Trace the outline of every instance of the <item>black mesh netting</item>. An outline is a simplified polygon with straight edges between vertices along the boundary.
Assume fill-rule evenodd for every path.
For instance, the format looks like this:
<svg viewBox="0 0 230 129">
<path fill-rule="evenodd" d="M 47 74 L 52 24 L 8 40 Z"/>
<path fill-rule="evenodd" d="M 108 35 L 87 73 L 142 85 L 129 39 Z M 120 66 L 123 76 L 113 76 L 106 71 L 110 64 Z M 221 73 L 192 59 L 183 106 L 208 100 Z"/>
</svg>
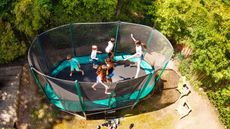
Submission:
<svg viewBox="0 0 230 129">
<path fill-rule="evenodd" d="M 80 76 L 82 75 L 76 72 L 73 77 L 69 77 L 69 67 L 64 68 L 58 75 L 52 76 L 52 72 L 65 60 L 67 55 L 70 54 L 74 57 L 90 56 L 92 45 L 97 45 L 99 50 L 105 53 L 105 47 L 110 39 L 111 37 L 115 38 L 114 51 L 116 56 L 122 53 L 127 54 L 131 54 L 135 53 L 135 45 L 129 34 L 133 34 L 135 38 L 146 44 L 147 49 L 144 49 L 144 60 L 153 67 L 153 70 L 164 69 L 167 63 L 170 59 L 173 53 L 173 48 L 167 39 L 158 31 L 150 27 L 142 25 L 123 22 L 110 22 L 106 23 L 76 23 L 60 26 L 47 31 L 37 36 L 30 48 L 28 55 L 29 63 L 36 76 L 33 77 L 42 85 L 41 87 L 46 93 L 49 99 L 60 102 L 59 107 L 66 111 L 72 112 L 87 111 L 107 110 L 111 108 L 117 108 L 124 107 L 128 105 L 132 105 L 140 99 L 145 86 L 149 86 L 154 87 L 155 83 L 155 74 L 149 79 L 143 68 L 140 73 L 140 77 L 133 79 L 137 67 L 128 67 L 124 64 L 116 64 L 117 68 L 115 79 L 123 77 L 123 80 L 116 79 L 116 82 L 111 84 L 105 83 L 110 86 L 109 91 L 113 94 L 109 95 L 105 94 L 105 87 L 100 84 L 96 85 L 96 92 L 91 86 L 96 82 L 96 77 L 95 70 L 91 68 L 92 64 L 82 64 L 82 66 L 87 72 L 87 78 L 78 77 L 78 82 L 76 83 L 75 81 L 77 77 L 73 79 L 76 76 Z M 119 72 L 123 72 L 123 74 L 119 74 Z"/>
</svg>

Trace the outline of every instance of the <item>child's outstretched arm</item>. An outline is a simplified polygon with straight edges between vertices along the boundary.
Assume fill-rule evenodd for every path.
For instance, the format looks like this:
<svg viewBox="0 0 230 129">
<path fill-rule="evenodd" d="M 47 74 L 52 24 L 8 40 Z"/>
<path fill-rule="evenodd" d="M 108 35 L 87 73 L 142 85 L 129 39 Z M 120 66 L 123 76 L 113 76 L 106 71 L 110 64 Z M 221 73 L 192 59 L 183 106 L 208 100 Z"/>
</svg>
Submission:
<svg viewBox="0 0 230 129">
<path fill-rule="evenodd" d="M 137 41 L 134 37 L 132 33 L 131 35 L 130 35 L 133 41 L 136 42 Z"/>
</svg>

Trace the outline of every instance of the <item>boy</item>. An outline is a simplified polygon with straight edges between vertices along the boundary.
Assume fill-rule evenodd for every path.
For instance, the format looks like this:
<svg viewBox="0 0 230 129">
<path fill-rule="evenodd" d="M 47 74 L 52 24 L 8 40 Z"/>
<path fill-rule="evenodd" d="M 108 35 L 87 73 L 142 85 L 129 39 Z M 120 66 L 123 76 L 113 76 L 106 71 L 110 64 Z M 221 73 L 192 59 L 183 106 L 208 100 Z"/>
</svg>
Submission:
<svg viewBox="0 0 230 129">
<path fill-rule="evenodd" d="M 91 59 L 92 59 L 93 64 L 93 68 L 96 69 L 97 69 L 97 62 L 98 58 L 97 57 L 97 53 L 102 53 L 102 52 L 97 50 L 97 46 L 96 45 L 92 45 Z"/>
<path fill-rule="evenodd" d="M 84 74 L 84 72 L 81 68 L 80 70 L 80 65 L 77 59 L 71 57 L 73 56 L 69 55 L 71 54 L 67 55 L 67 60 L 69 61 L 71 70 L 70 73 L 70 77 L 71 77 L 74 70 L 75 68 L 76 71 L 80 71 L 82 74 L 83 76 Z"/>
<path fill-rule="evenodd" d="M 108 57 L 112 59 L 113 57 L 113 51 L 112 53 L 113 50 L 115 39 L 113 38 L 112 37 L 108 43 L 107 48 L 106 46 L 105 51 L 108 55 Z"/>
</svg>

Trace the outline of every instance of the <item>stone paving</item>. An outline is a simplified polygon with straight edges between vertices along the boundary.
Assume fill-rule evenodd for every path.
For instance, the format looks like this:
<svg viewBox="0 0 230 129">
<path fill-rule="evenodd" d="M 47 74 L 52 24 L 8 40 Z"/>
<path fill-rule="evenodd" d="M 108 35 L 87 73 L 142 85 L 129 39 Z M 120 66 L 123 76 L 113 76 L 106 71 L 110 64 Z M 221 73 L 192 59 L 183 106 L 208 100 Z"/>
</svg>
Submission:
<svg viewBox="0 0 230 129">
<path fill-rule="evenodd" d="M 22 67 L 20 66 L 11 66 L 9 67 L 1 67 L 0 70 L 0 128 L 12 128 L 17 120 L 17 114 L 18 98 L 20 81 L 20 77 L 22 69 Z"/>
</svg>

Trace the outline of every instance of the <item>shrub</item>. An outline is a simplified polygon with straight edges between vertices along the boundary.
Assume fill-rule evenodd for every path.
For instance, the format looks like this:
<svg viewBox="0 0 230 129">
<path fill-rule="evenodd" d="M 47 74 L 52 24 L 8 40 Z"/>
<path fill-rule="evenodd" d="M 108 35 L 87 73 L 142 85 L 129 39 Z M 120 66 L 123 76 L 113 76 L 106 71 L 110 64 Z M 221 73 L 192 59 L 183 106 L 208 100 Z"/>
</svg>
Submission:
<svg viewBox="0 0 230 129">
<path fill-rule="evenodd" d="M 219 88 L 214 92 L 215 91 L 210 91 L 209 90 L 208 95 L 210 99 L 214 104 L 217 108 L 221 117 L 220 118 L 227 127 L 228 128 L 230 128 L 230 85 L 228 85 L 226 89 L 225 87 L 224 89 Z"/>
<path fill-rule="evenodd" d="M 1 31 L 0 40 L 0 63 L 6 63 L 10 61 L 12 61 L 17 58 L 25 54 L 27 48 L 24 42 L 20 42 L 16 37 L 12 29 L 12 27 L 10 23 L 3 23 L 1 20 L 0 23 L 0 33 Z"/>
</svg>

